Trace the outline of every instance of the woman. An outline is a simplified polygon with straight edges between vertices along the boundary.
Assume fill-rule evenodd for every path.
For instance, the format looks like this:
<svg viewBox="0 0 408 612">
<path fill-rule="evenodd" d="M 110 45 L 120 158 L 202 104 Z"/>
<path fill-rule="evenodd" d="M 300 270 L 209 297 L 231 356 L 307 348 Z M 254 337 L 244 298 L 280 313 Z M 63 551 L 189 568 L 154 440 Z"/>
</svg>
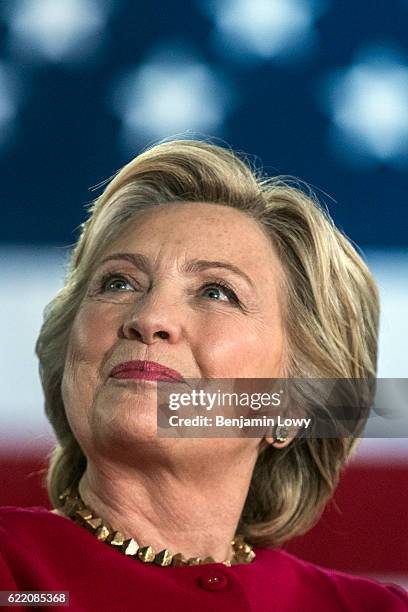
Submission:
<svg viewBox="0 0 408 612">
<path fill-rule="evenodd" d="M 357 253 L 311 196 L 279 179 L 260 178 L 231 152 L 201 141 L 172 141 L 151 148 L 126 165 L 93 204 L 72 256 L 64 287 L 48 305 L 36 347 L 48 416 L 59 441 L 49 464 L 48 491 L 55 510 L 6 508 L 0 511 L 1 590 L 69 592 L 70 610 L 300 610 L 408 610 L 408 597 L 402 589 L 318 567 L 279 550 L 279 545 L 313 526 L 332 495 L 343 467 L 355 449 L 357 438 L 291 438 L 281 429 L 257 438 L 242 437 L 204 438 L 159 436 L 157 432 L 156 381 L 181 382 L 189 379 L 362 378 L 375 376 L 378 321 L 378 295 L 372 276 Z"/>
</svg>

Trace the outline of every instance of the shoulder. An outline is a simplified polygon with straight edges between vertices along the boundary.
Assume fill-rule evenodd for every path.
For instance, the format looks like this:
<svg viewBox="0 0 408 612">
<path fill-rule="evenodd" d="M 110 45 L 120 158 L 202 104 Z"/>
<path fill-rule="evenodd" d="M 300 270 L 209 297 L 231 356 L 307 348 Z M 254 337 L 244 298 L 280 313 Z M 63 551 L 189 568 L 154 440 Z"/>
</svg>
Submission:
<svg viewBox="0 0 408 612">
<path fill-rule="evenodd" d="M 408 611 L 408 593 L 400 586 L 390 583 L 381 583 L 375 580 L 324 567 L 301 559 L 283 550 L 277 549 L 258 549 L 257 554 L 260 565 L 276 574 L 280 575 L 282 580 L 290 583 L 294 589 L 302 592 L 303 597 L 316 600 L 317 595 L 320 602 L 337 602 L 339 610 L 375 610 L 379 612 L 391 612 Z"/>
<path fill-rule="evenodd" d="M 51 511 L 42 506 L 25 507 L 13 506 L 0 506 L 0 520 L 7 520 L 8 518 L 25 517 L 29 517 L 41 515 L 47 516 Z"/>
<path fill-rule="evenodd" d="M 26 564 L 23 560 L 32 558 L 32 552 L 33 548 L 31 540 L 31 534 L 37 531 L 44 532 L 41 528 L 41 523 L 45 519 L 49 513 L 46 508 L 38 507 L 24 508 L 8 506 L 0 507 L 0 588 L 12 590 L 16 590 L 18 585 L 16 581 L 22 567 Z"/>
<path fill-rule="evenodd" d="M 40 523 L 46 523 L 55 515 L 46 508 L 41 506 L 27 507 L 4 506 L 0 508 L 0 532 L 5 530 L 8 532 L 9 530 L 14 531 L 19 530 L 26 525 L 29 526 L 37 525 Z"/>
<path fill-rule="evenodd" d="M 51 534 L 57 536 L 63 540 L 71 537 L 73 528 L 75 529 L 76 525 L 64 517 L 56 514 L 42 506 L 28 507 L 5 506 L 0 508 L 0 550 L 3 554 L 7 551 L 19 549 L 23 552 L 23 549 L 30 550 L 33 545 L 39 551 L 54 540 L 43 536 Z"/>
</svg>

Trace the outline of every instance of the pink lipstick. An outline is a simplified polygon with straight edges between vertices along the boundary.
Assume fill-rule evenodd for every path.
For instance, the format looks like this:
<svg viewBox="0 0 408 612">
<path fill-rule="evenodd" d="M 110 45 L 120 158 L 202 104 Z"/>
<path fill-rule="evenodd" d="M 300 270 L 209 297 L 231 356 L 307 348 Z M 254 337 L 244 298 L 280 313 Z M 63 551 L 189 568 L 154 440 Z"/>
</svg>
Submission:
<svg viewBox="0 0 408 612">
<path fill-rule="evenodd" d="M 136 360 L 118 364 L 112 370 L 109 376 L 122 379 L 137 379 L 158 380 L 170 382 L 181 382 L 185 380 L 180 373 L 156 362 L 148 361 Z"/>
</svg>

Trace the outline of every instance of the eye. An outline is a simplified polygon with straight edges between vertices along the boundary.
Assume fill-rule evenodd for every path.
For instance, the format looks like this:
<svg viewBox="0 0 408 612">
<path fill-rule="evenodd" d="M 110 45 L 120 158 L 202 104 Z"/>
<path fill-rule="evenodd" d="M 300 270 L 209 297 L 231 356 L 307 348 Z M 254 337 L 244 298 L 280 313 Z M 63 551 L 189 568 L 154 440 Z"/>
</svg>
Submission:
<svg viewBox="0 0 408 612">
<path fill-rule="evenodd" d="M 228 299 L 238 305 L 239 304 L 239 300 L 235 293 L 228 285 L 221 281 L 216 282 L 208 283 L 203 286 L 202 289 L 209 291 L 216 295 L 220 295 L 220 293 L 226 295 Z M 225 301 L 224 299 L 220 299 L 216 298 L 216 301 Z"/>
<path fill-rule="evenodd" d="M 127 291 L 127 288 L 133 289 L 128 280 L 123 276 L 116 274 L 108 273 L 102 277 L 99 284 L 100 292 L 105 292 L 109 291 L 116 292 L 120 292 Z"/>
</svg>

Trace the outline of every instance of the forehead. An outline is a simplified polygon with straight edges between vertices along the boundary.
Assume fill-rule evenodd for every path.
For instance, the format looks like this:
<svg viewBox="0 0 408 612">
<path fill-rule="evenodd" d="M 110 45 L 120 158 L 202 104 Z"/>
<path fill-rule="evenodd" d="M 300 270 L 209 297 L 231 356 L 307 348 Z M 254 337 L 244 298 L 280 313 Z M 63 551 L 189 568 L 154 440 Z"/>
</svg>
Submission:
<svg viewBox="0 0 408 612">
<path fill-rule="evenodd" d="M 137 248 L 144 247 L 148 251 L 160 245 L 164 251 L 165 248 L 183 251 L 187 254 L 191 252 L 195 255 L 210 256 L 223 254 L 233 256 L 247 261 L 261 257 L 266 257 L 274 259 L 275 253 L 270 240 L 256 220 L 244 213 L 231 207 L 218 204 L 200 203 L 169 203 L 139 213 L 131 220 L 106 253 L 116 250 L 119 245 Z"/>
<path fill-rule="evenodd" d="M 280 261 L 270 238 L 255 219 L 240 211 L 224 205 L 204 203 L 169 203 L 138 213 L 130 221 L 118 237 L 104 252 L 104 257 L 120 252 L 141 253 L 151 261 L 154 266 L 162 267 L 169 271 L 172 267 L 177 268 L 190 260 L 216 260 L 232 264 L 251 278 L 259 297 L 263 296 L 268 302 L 277 300 L 282 286 L 283 273 Z"/>
</svg>

